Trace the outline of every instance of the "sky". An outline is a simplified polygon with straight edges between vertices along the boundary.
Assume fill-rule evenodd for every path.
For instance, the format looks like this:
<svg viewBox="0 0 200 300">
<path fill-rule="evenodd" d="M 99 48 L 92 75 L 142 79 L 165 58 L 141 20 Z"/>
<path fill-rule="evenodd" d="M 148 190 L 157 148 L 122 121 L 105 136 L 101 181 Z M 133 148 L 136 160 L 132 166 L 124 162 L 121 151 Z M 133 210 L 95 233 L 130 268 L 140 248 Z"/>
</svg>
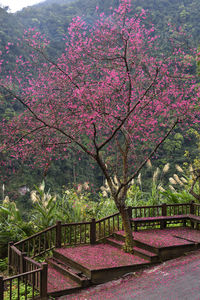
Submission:
<svg viewBox="0 0 200 300">
<path fill-rule="evenodd" d="M 3 6 L 9 6 L 11 12 L 13 13 L 17 11 L 22 9 L 22 8 L 36 4 L 40 2 L 42 2 L 45 0 L 0 0 L 0 4 Z"/>
</svg>

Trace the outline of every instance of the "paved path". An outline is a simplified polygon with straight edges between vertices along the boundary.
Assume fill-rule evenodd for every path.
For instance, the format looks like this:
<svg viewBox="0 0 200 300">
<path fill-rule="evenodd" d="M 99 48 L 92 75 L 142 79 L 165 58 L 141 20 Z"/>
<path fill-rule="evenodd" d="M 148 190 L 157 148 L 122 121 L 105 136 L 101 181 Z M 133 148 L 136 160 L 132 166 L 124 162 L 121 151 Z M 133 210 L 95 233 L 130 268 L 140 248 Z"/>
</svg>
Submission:
<svg viewBox="0 0 200 300">
<path fill-rule="evenodd" d="M 198 251 L 191 253 L 186 256 L 171 260 L 159 265 L 150 268 L 127 276 L 121 279 L 84 290 L 79 294 L 77 294 L 60 297 L 59 300 L 68 300 L 72 299 L 89 300 L 109 300 L 107 299 L 118 300 L 175 300 L 179 299 L 184 300 L 200 300 L 200 249 Z"/>
</svg>

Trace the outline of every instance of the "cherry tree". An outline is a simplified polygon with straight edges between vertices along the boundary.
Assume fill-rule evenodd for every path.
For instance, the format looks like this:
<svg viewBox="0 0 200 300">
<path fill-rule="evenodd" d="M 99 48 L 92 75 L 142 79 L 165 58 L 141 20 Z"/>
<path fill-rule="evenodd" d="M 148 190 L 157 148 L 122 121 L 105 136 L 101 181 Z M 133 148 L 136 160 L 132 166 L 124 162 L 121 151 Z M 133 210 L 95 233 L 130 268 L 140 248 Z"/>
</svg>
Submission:
<svg viewBox="0 0 200 300">
<path fill-rule="evenodd" d="M 127 192 L 132 181 L 160 146 L 177 126 L 183 127 L 198 120 L 198 112 L 196 108 L 200 106 L 198 100 L 199 92 L 196 86 L 195 78 L 189 73 L 194 53 L 185 53 L 181 48 L 181 43 L 174 44 L 173 40 L 169 39 L 169 48 L 173 49 L 170 56 L 159 53 L 159 47 L 155 45 L 159 39 L 155 34 L 154 26 L 147 29 L 143 24 L 145 17 L 144 10 L 138 15 L 130 16 L 131 6 L 129 0 L 121 0 L 119 7 L 107 17 L 102 13 L 91 26 L 79 17 L 74 18 L 68 30 L 68 34 L 65 39 L 66 47 L 65 52 L 56 60 L 50 59 L 47 53 L 48 41 L 37 32 L 30 30 L 25 33 L 24 41 L 32 51 L 29 60 L 17 57 L 15 70 L 10 72 L 7 77 L 1 78 L 1 89 L 15 100 L 22 104 L 24 111 L 9 121 L 3 120 L 1 127 L 2 144 L 1 149 L 9 149 L 15 159 L 25 159 L 30 158 L 33 163 L 39 161 L 44 163 L 55 158 L 60 159 L 67 157 L 68 149 L 74 147 L 84 152 L 98 164 L 106 180 L 117 208 L 120 212 L 125 232 L 125 251 L 131 251 L 133 244 L 132 232 L 125 203 Z"/>
</svg>

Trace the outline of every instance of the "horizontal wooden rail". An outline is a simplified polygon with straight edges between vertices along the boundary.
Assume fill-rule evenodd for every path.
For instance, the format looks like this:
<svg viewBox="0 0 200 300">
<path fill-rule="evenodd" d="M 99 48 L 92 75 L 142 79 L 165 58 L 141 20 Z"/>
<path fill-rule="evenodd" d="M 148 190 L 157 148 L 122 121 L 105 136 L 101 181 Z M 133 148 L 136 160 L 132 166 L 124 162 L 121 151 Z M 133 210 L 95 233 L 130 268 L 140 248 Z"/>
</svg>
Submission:
<svg viewBox="0 0 200 300">
<path fill-rule="evenodd" d="M 55 226 L 57 225 L 52 225 L 54 226 L 48 227 L 48 228 L 37 233 L 27 238 L 22 240 L 22 241 L 17 242 L 13 245 L 18 246 L 22 244 L 22 243 L 27 241 L 33 238 L 40 236 L 40 235 L 49 231 L 57 227 Z"/>
<path fill-rule="evenodd" d="M 91 223 L 91 221 L 86 221 L 88 222 L 79 222 L 69 223 L 65 223 L 61 225 L 64 226 L 71 226 L 78 225 L 82 225 L 86 224 L 86 225 Z"/>
<path fill-rule="evenodd" d="M 112 218 L 120 214 L 118 211 L 117 213 L 110 215 L 101 219 L 96 221 L 96 223 L 99 223 L 104 221 L 110 218 Z"/>
</svg>

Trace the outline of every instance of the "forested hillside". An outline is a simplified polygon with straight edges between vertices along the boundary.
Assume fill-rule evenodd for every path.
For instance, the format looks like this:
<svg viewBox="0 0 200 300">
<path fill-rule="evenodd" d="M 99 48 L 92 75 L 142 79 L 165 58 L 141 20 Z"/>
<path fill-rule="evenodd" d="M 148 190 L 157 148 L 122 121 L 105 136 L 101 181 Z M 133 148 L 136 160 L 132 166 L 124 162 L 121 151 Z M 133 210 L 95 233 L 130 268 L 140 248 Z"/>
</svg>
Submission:
<svg viewBox="0 0 200 300">
<path fill-rule="evenodd" d="M 91 21 L 95 16 L 96 7 L 99 7 L 99 10 L 108 14 L 110 11 L 110 7 L 117 7 L 119 0 L 97 0 L 75 1 L 66 1 L 47 1 L 32 8 L 25 9 L 21 12 L 17 13 L 17 17 L 25 27 L 35 26 L 43 32 L 45 32 L 52 40 L 62 36 L 62 32 L 66 32 L 68 24 L 75 15 L 84 15 L 86 19 Z M 179 0 L 175 1 L 171 0 L 133 0 L 132 2 L 136 12 L 142 9 L 148 10 L 149 14 L 149 21 L 153 23 L 161 36 L 165 34 L 169 22 L 178 26 L 182 26 L 185 31 L 191 36 L 191 41 L 197 46 L 199 42 L 200 29 L 198 25 L 200 16 L 199 1 L 197 0 Z"/>
<path fill-rule="evenodd" d="M 83 15 L 85 19 L 88 23 L 93 22 L 96 17 L 96 7 L 98 7 L 100 12 L 110 13 L 110 7 L 114 8 L 119 4 L 119 0 L 73 0 L 48 0 L 40 4 L 26 8 L 16 14 L 12 14 L 5 8 L 0 8 L 0 37 L 1 41 L 0 48 L 3 54 L 4 61 L 7 61 L 7 44 L 12 42 L 11 49 L 15 54 L 26 56 L 26 52 L 16 53 L 19 49 L 15 45 L 22 36 L 25 29 L 34 27 L 49 38 L 51 42 L 50 54 L 52 58 L 59 57 L 64 48 L 63 36 L 67 33 L 67 29 L 73 17 L 77 15 Z M 48 184 L 56 190 L 64 185 L 71 185 L 90 181 L 94 186 L 96 190 L 102 184 L 103 179 L 97 167 L 92 166 L 85 156 L 81 154 L 76 155 L 73 150 L 69 156 L 69 160 L 62 162 L 58 161 L 48 165 L 48 169 L 34 170 L 30 170 L 20 163 L 16 164 L 17 176 L 13 173 L 11 168 L 1 170 L 2 179 L 7 187 L 8 191 L 14 191 L 17 198 L 17 189 L 21 186 L 26 185 L 31 187 L 35 184 L 39 184 L 45 176 Z M 156 35 L 160 35 L 163 46 L 163 49 L 167 48 L 166 32 L 169 31 L 168 26 L 169 22 L 177 27 L 181 26 L 187 33 L 190 36 L 187 41 L 190 46 L 197 47 L 200 43 L 200 30 L 199 26 L 200 14 L 199 0 L 133 0 L 135 12 L 139 12 L 143 9 L 148 10 L 148 16 L 146 22 L 155 24 Z M 172 164 L 181 164 L 186 161 L 191 161 L 200 154 L 197 145 L 198 139 L 191 130 L 188 135 L 184 136 L 178 132 L 163 145 L 153 163 L 155 167 L 162 166 L 168 162 Z M 10 103 L 10 99 L 5 95 L 1 95 L 0 118 L 10 118 L 22 108 Z M 9 58 L 7 65 L 7 69 L 13 69 L 15 61 L 13 55 L 13 60 Z M 4 152 L 0 159 L 9 161 Z M 187 150 L 187 156 L 183 155 Z M 171 172 L 175 172 L 173 166 Z M 77 159 L 81 157 L 80 161 Z"/>
</svg>

